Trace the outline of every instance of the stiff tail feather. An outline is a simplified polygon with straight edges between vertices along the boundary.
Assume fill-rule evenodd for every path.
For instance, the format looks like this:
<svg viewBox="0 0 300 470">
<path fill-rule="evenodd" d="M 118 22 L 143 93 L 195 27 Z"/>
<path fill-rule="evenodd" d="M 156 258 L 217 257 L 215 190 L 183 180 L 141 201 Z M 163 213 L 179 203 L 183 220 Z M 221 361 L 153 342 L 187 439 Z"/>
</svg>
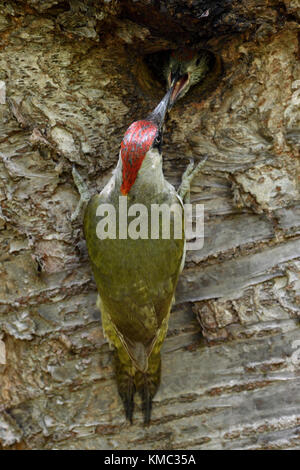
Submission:
<svg viewBox="0 0 300 470">
<path fill-rule="evenodd" d="M 135 386 L 134 376 L 130 373 L 132 368 L 131 365 L 128 367 L 120 360 L 117 349 L 114 352 L 114 364 L 118 389 L 119 394 L 122 400 L 125 412 L 126 418 L 132 425 L 134 406 L 134 396 L 136 391 Z"/>
<path fill-rule="evenodd" d="M 144 425 L 150 425 L 152 405 L 152 401 L 159 387 L 161 374 L 161 363 L 160 354 L 152 354 L 149 359 L 149 364 L 147 372 L 138 371 L 132 367 L 131 359 L 129 357 L 126 362 L 120 359 L 117 349 L 115 351 L 114 358 L 114 362 L 118 391 L 123 403 L 127 420 L 129 420 L 132 425 L 134 408 L 134 397 L 136 390 L 139 394 L 142 401 L 142 409 L 144 417 Z"/>
<path fill-rule="evenodd" d="M 156 354 L 155 356 L 150 355 L 149 362 L 149 366 L 147 372 L 145 373 L 137 371 L 135 375 L 135 381 L 136 389 L 140 396 L 142 401 L 142 409 L 144 417 L 144 424 L 149 425 L 150 423 L 152 407 L 152 401 L 158 389 L 160 384 L 161 372 L 161 361 L 160 354 Z"/>
</svg>

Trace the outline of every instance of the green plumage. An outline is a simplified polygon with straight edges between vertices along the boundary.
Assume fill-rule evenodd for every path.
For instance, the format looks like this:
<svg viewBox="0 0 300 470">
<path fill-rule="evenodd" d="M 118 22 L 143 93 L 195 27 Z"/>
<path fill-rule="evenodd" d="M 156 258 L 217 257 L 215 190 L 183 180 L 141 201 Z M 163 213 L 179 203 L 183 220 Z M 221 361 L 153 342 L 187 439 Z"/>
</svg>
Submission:
<svg viewBox="0 0 300 470">
<path fill-rule="evenodd" d="M 108 184 L 101 193 L 92 198 L 85 212 L 84 229 L 88 250 L 99 295 L 98 305 L 102 314 L 103 329 L 110 343 L 116 348 L 115 361 L 115 369 L 119 392 L 125 407 L 127 418 L 132 421 L 134 391 L 138 391 L 142 399 L 145 422 L 149 424 L 152 399 L 156 392 L 160 382 L 160 350 L 167 331 L 169 315 L 184 253 L 184 236 L 182 228 L 182 238 L 175 240 L 173 236 L 173 226 L 171 222 L 171 239 L 125 239 L 98 239 L 96 232 L 97 223 L 100 219 L 96 214 L 99 204 L 110 203 L 115 207 L 118 221 L 119 208 L 118 199 L 120 194 L 118 184 Z M 166 182 L 164 190 L 157 194 L 150 185 L 142 191 L 133 192 L 128 197 L 128 208 L 131 202 L 142 203 L 150 210 L 151 203 L 170 205 L 174 203 L 180 204 L 174 188 Z"/>
</svg>

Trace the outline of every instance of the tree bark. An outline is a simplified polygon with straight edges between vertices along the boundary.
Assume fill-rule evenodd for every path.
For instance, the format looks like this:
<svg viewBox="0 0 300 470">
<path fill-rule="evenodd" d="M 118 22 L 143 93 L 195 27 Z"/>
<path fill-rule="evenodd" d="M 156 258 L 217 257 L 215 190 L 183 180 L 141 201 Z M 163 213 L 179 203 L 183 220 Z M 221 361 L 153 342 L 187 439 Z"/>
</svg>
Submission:
<svg viewBox="0 0 300 470">
<path fill-rule="evenodd" d="M 300 127 L 299 0 L 269 1 L 174 1 L 7 0 L 0 8 L 0 245 L 0 446 L 6 449 L 299 449 L 300 398 L 299 269 L 300 240 L 299 157 Z M 144 429 L 139 400 L 132 427 L 126 422 L 114 380 L 111 353 L 102 331 L 96 303 L 96 290 L 86 252 L 81 221 L 70 222 L 79 197 L 71 175 L 74 163 L 93 193 L 101 190 L 116 165 L 121 139 L 130 122 L 145 117 L 164 94 L 163 86 L 152 76 L 144 56 L 184 45 L 194 45 L 211 50 L 222 63 L 222 73 L 216 76 L 208 92 L 193 91 L 174 106 L 167 120 L 164 148 L 164 171 L 168 180 L 177 186 L 190 157 L 210 156 L 205 167 L 192 186 L 192 201 L 205 204 L 205 242 L 202 250 L 188 252 L 184 271 L 181 275 L 162 356 L 162 383 L 153 405 L 152 424 Z"/>
</svg>

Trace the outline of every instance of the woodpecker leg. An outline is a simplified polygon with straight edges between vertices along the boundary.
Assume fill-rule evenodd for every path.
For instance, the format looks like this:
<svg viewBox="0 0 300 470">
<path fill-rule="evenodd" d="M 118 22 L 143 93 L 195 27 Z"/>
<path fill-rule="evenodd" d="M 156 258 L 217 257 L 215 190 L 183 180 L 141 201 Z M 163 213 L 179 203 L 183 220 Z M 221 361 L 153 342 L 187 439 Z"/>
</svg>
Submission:
<svg viewBox="0 0 300 470">
<path fill-rule="evenodd" d="M 91 195 L 90 194 L 87 186 L 80 174 L 79 174 L 76 169 L 73 165 L 72 171 L 72 175 L 76 186 L 80 195 L 80 199 L 75 210 L 72 214 L 71 217 L 71 221 L 75 221 L 79 216 L 85 208 L 90 199 Z"/>
<path fill-rule="evenodd" d="M 161 376 L 161 360 L 159 352 L 158 354 L 152 354 L 149 358 L 147 373 L 143 373 L 139 371 L 136 373 L 135 378 L 136 387 L 142 401 L 142 409 L 144 417 L 144 424 L 149 426 L 151 416 L 152 404 L 152 400 L 156 393 L 159 387 Z"/>
<path fill-rule="evenodd" d="M 208 157 L 206 155 L 196 166 L 194 169 L 194 162 L 195 161 L 191 160 L 184 173 L 182 176 L 182 178 L 180 186 L 177 192 L 183 202 L 190 202 L 190 188 L 192 180 L 198 175 L 201 169 L 204 165 Z"/>
</svg>

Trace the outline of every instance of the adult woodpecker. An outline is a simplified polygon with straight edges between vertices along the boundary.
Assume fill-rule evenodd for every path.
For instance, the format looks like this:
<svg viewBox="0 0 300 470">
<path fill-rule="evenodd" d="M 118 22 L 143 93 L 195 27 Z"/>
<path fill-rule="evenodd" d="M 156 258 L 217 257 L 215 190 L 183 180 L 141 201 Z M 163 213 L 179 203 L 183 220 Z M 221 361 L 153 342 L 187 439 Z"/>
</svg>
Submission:
<svg viewBox="0 0 300 470">
<path fill-rule="evenodd" d="M 182 208 L 182 199 L 188 190 L 190 180 L 198 172 L 203 161 L 192 172 L 193 164 L 189 165 L 184 177 L 179 196 L 175 189 L 164 177 L 162 169 L 162 144 L 163 124 L 175 84 L 173 84 L 156 108 L 145 120 L 136 121 L 129 126 L 122 140 L 118 163 L 110 180 L 101 192 L 91 198 L 84 215 L 84 231 L 89 255 L 99 295 L 97 305 L 101 311 L 103 328 L 106 336 L 115 349 L 114 361 L 118 390 L 124 405 L 126 416 L 132 423 L 134 407 L 134 395 L 137 390 L 141 397 L 145 425 L 150 422 L 152 401 L 160 382 L 161 367 L 160 350 L 167 331 L 169 315 L 179 274 L 184 264 L 185 249 L 184 228 L 180 238 L 174 238 L 174 213 L 170 218 L 170 238 L 163 238 L 161 229 L 158 238 L 151 238 L 151 227 L 148 228 L 149 237 L 133 239 L 129 237 L 120 236 L 119 228 L 120 200 L 125 197 L 128 205 L 139 203 L 146 207 L 149 215 L 153 204 Z M 116 238 L 98 238 L 97 229 L 99 218 L 97 211 L 104 204 L 111 204 L 116 212 Z M 89 200 L 89 194 L 79 174 L 73 168 L 73 175 L 83 202 Z M 183 210 L 179 214 L 183 218 Z"/>
<path fill-rule="evenodd" d="M 176 101 L 184 96 L 189 90 L 193 86 L 201 82 L 208 74 L 212 65 L 213 56 L 209 51 L 191 49 L 183 47 L 171 52 L 169 58 L 164 69 L 164 76 L 169 89 L 173 83 L 175 83 L 170 100 L 170 107 L 172 107 Z"/>
</svg>

